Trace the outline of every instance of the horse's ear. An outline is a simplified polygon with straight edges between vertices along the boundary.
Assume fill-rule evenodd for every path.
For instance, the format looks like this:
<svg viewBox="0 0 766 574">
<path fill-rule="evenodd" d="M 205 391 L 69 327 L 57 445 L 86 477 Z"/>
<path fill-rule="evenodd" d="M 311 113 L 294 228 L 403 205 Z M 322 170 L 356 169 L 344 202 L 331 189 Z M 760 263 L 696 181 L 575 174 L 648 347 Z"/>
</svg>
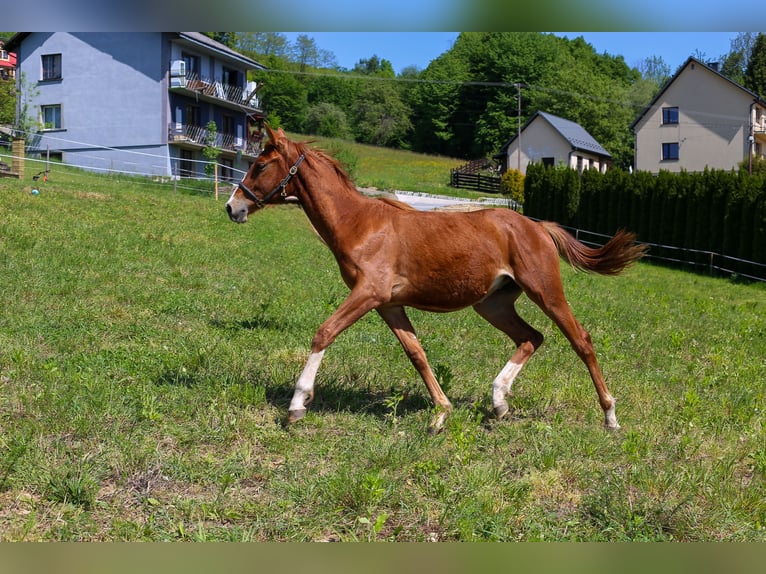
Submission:
<svg viewBox="0 0 766 574">
<path fill-rule="evenodd" d="M 267 123 L 264 123 L 264 128 L 266 132 L 267 137 L 272 143 L 276 140 L 276 135 Z"/>
</svg>

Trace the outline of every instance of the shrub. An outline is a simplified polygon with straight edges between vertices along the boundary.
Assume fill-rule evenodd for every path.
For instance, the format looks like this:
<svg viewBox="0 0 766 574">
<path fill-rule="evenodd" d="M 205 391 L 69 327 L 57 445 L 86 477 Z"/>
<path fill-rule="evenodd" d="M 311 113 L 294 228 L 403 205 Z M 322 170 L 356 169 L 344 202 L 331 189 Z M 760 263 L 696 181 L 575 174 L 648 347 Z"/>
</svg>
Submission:
<svg viewBox="0 0 766 574">
<path fill-rule="evenodd" d="M 511 199 L 521 205 L 524 205 L 524 176 L 518 169 L 509 169 L 502 175 L 501 184 L 501 189 L 503 194 L 510 196 Z"/>
</svg>

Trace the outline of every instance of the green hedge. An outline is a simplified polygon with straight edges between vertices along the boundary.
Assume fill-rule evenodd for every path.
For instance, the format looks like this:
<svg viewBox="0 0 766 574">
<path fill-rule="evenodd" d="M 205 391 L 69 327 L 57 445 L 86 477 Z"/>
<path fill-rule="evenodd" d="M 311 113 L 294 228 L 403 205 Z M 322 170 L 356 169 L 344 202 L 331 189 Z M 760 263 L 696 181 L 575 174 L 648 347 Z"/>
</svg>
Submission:
<svg viewBox="0 0 766 574">
<path fill-rule="evenodd" d="M 644 172 L 629 173 L 619 169 L 612 169 L 603 174 L 593 170 L 578 174 L 576 170 L 563 167 L 546 168 L 540 164 L 531 164 L 526 172 L 524 213 L 533 218 L 554 220 L 564 225 L 608 235 L 622 228 L 636 231 L 640 241 L 677 248 L 705 251 L 758 263 L 766 264 L 766 177 L 719 170 L 707 170 L 699 173 L 662 171 L 657 176 Z M 766 270 L 755 266 L 726 260 L 725 269 L 766 278 Z M 706 254 L 684 253 L 684 258 L 698 265 L 709 264 L 710 256 Z"/>
</svg>

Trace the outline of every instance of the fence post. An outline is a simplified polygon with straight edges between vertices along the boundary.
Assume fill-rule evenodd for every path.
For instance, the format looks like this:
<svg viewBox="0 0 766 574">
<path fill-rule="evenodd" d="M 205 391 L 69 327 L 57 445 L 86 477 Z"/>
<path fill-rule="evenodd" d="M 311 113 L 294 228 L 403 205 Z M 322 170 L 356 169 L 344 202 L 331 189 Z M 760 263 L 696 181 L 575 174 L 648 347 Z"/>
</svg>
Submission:
<svg viewBox="0 0 766 574">
<path fill-rule="evenodd" d="M 217 161 L 214 165 L 214 182 L 215 196 L 215 200 L 217 201 L 219 197 L 218 175 L 218 164 Z"/>
<path fill-rule="evenodd" d="M 15 137 L 12 141 L 12 167 L 11 171 L 20 179 L 24 179 L 24 173 L 25 163 L 24 159 L 25 145 L 25 139 Z"/>
</svg>

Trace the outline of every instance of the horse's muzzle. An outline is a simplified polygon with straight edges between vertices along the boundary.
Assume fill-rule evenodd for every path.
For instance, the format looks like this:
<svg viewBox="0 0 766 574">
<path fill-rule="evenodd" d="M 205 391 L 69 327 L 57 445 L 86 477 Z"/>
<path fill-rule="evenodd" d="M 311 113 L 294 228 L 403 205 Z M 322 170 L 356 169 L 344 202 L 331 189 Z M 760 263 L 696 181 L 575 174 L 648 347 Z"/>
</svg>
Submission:
<svg viewBox="0 0 766 574">
<path fill-rule="evenodd" d="M 233 209 L 231 205 L 228 202 L 225 207 L 228 215 L 231 220 L 236 223 L 246 223 L 248 214 L 246 207 L 242 207 L 238 209 Z"/>
</svg>

